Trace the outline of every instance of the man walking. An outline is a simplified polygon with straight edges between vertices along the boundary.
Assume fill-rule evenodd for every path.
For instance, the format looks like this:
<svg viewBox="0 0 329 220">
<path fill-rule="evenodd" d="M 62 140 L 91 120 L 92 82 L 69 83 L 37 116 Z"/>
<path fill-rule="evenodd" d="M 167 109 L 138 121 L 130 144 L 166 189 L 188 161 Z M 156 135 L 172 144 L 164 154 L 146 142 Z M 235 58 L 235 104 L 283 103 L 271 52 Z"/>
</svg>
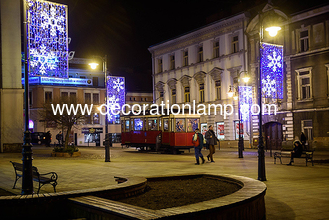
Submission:
<svg viewBox="0 0 329 220">
<path fill-rule="evenodd" d="M 200 164 L 199 159 L 201 157 L 202 163 L 202 165 L 205 161 L 201 152 L 201 151 L 203 147 L 203 135 L 201 134 L 199 129 L 197 128 L 195 131 L 195 133 L 192 138 L 192 142 L 194 146 L 195 155 L 196 159 L 196 161 L 195 165 L 199 165 Z"/>
<path fill-rule="evenodd" d="M 57 142 L 58 140 L 58 145 L 61 145 L 62 141 L 62 133 L 60 130 L 59 132 L 56 136 Z"/>
<path fill-rule="evenodd" d="M 213 130 L 213 126 L 211 125 L 210 125 L 208 130 L 205 135 L 206 141 L 207 139 L 207 144 L 209 148 L 209 153 L 207 157 L 208 161 L 211 160 L 211 162 L 214 162 L 213 157 L 214 152 L 215 154 L 215 146 L 217 143 L 217 141 L 219 141 L 216 136 Z"/>
</svg>

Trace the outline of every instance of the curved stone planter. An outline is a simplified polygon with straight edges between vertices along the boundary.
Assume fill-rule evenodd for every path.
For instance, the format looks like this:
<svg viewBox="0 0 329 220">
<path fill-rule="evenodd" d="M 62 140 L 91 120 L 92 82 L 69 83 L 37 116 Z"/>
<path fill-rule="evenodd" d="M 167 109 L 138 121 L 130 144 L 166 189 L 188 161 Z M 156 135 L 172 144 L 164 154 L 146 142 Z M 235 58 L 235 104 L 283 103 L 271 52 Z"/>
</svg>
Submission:
<svg viewBox="0 0 329 220">
<path fill-rule="evenodd" d="M 51 155 L 53 157 L 79 157 L 81 156 L 81 152 L 79 151 L 77 152 L 73 152 L 73 154 L 61 152 L 52 152 Z"/>
<path fill-rule="evenodd" d="M 24 196 L 6 196 L 0 197 L 0 214 L 7 219 L 33 218 L 34 219 L 52 219 L 84 218 L 91 219 L 105 218 L 112 219 L 185 219 L 192 220 L 207 219 L 252 220 L 265 219 L 265 205 L 264 198 L 266 191 L 266 185 L 259 181 L 249 178 L 240 176 L 228 175 L 196 174 L 176 176 L 168 176 L 148 178 L 150 180 L 197 177 L 205 176 L 235 183 L 243 187 L 234 193 L 226 196 L 198 203 L 182 206 L 158 210 L 151 210 L 111 200 L 131 196 L 143 192 L 147 184 L 147 180 L 141 177 L 119 178 L 117 182 L 127 181 L 120 184 L 97 188 L 56 193 L 36 194 Z"/>
<path fill-rule="evenodd" d="M 74 218 L 83 217 L 89 219 L 95 219 L 102 218 L 115 219 L 119 217 L 123 219 L 175 219 L 194 220 L 205 219 L 228 220 L 260 220 L 266 218 L 265 211 L 265 203 L 264 198 L 266 190 L 266 185 L 259 181 L 245 177 L 230 175 L 192 174 L 194 175 L 171 176 L 148 178 L 149 181 L 163 180 L 167 179 L 192 178 L 204 176 L 235 183 L 243 187 L 241 189 L 229 195 L 215 199 L 210 200 L 178 207 L 157 210 L 153 210 L 140 207 L 119 202 L 107 199 L 93 196 L 85 196 L 71 199 L 73 206 L 71 213 L 76 213 L 76 215 L 69 217 Z"/>
</svg>

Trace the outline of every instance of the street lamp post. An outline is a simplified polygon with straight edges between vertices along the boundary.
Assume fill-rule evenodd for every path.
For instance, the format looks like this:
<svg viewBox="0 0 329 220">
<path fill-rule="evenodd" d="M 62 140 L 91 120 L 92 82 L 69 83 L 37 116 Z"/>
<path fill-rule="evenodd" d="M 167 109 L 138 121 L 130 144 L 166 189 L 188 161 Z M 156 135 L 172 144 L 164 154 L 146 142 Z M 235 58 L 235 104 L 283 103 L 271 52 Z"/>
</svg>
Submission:
<svg viewBox="0 0 329 220">
<path fill-rule="evenodd" d="M 105 162 L 110 162 L 110 139 L 108 133 L 108 112 L 109 110 L 106 106 L 105 123 Z M 104 73 L 104 84 L 106 92 L 105 97 L 105 102 L 107 107 L 107 104 L 107 65 L 107 55 L 103 56 L 105 57 L 97 56 L 96 57 L 101 59 L 102 61 L 102 69 Z M 98 65 L 98 63 L 89 63 L 89 64 L 92 69 L 96 69 L 96 68 Z"/>
<path fill-rule="evenodd" d="M 262 42 L 264 37 L 263 33 L 264 29 L 263 24 L 263 20 L 262 13 L 258 13 L 259 19 L 259 24 L 260 28 L 259 35 L 259 65 L 258 86 L 258 95 L 259 115 L 259 133 L 258 154 L 258 180 L 262 181 L 266 181 L 265 164 L 265 156 L 263 139 L 262 128 L 262 84 L 261 86 L 262 78 L 262 71 L 261 67 L 262 57 L 261 50 L 262 52 Z M 277 32 L 282 29 L 279 27 L 273 26 L 265 29 L 267 31 L 268 31 L 270 36 L 272 37 L 276 36 Z"/>
<path fill-rule="evenodd" d="M 235 98 L 234 96 L 234 99 L 238 101 L 238 110 L 239 128 L 239 133 L 238 150 L 238 154 L 239 158 L 243 158 L 244 142 L 243 134 L 241 134 L 241 115 L 240 104 L 239 89 L 239 85 L 236 86 L 238 87 L 234 87 L 233 85 L 233 89 L 235 88 L 237 92 L 237 97 Z M 248 74 L 247 74 L 243 77 L 243 81 L 246 83 L 248 82 L 250 78 L 249 78 Z M 228 94 L 229 97 L 233 97 L 233 92 L 231 86 L 230 87 Z M 246 71 L 242 71 L 238 73 L 238 78 L 239 82 L 240 80 L 241 73 L 246 73 L 248 72 Z"/>
<path fill-rule="evenodd" d="M 29 129 L 29 91 L 29 75 L 28 77 L 29 69 L 29 54 L 27 38 L 27 24 L 28 26 L 27 14 L 28 6 L 27 1 L 23 0 L 23 21 L 24 31 L 23 35 L 24 39 L 24 55 L 25 53 L 24 62 L 24 89 L 25 111 L 25 121 L 24 142 L 22 152 L 23 171 L 22 178 L 22 187 L 21 194 L 23 195 L 32 194 L 33 192 L 32 166 L 33 155 L 31 141 L 31 135 Z"/>
</svg>

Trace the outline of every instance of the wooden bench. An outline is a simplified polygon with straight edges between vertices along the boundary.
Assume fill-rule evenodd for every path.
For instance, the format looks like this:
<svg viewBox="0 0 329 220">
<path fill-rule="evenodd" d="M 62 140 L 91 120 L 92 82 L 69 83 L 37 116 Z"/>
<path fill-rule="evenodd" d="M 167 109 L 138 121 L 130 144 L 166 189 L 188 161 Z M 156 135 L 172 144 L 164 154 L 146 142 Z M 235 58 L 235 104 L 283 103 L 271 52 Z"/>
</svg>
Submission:
<svg viewBox="0 0 329 220">
<path fill-rule="evenodd" d="M 58 176 L 55 172 L 51 172 L 43 174 L 41 174 L 39 173 L 37 168 L 33 166 L 32 167 L 32 176 L 34 181 L 39 182 L 39 186 L 37 194 L 39 194 L 40 189 L 43 185 L 47 184 L 51 184 L 53 186 L 54 190 L 54 192 L 56 192 L 56 188 Z M 21 177 L 22 177 L 23 171 L 23 164 L 15 162 L 10 161 L 12 164 L 14 168 L 16 177 L 15 180 L 15 182 L 13 188 L 14 190 L 18 179 Z"/>
<path fill-rule="evenodd" d="M 276 164 L 276 160 L 277 158 L 280 159 L 280 163 L 282 164 L 282 159 L 280 158 L 291 158 L 291 154 L 292 150 L 282 150 L 279 152 L 275 152 L 274 155 L 274 164 Z M 301 157 L 297 157 L 297 159 L 300 158 L 305 159 L 306 163 L 306 167 L 308 162 L 312 162 L 312 166 L 314 166 L 313 158 L 314 150 L 314 149 L 310 150 L 307 150 L 303 151 Z M 295 156 L 294 161 L 296 158 Z"/>
</svg>

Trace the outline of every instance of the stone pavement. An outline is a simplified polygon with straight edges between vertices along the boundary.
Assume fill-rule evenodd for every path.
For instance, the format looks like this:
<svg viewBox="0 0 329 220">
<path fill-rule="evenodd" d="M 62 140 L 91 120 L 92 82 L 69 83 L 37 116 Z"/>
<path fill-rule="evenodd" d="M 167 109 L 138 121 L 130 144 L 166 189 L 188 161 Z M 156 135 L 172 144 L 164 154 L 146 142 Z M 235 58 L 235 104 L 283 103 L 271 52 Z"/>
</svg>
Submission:
<svg viewBox="0 0 329 220">
<path fill-rule="evenodd" d="M 134 176 L 147 177 L 163 175 L 172 175 L 190 173 L 200 173 L 204 172 L 216 174 L 230 174 L 244 176 L 257 179 L 257 149 L 249 149 L 244 150 L 244 158 L 238 159 L 237 148 L 224 148 L 214 154 L 215 163 L 206 163 L 198 166 L 194 165 L 195 160 L 193 151 L 180 155 L 174 155 L 140 152 L 132 148 L 122 148 L 118 143 L 111 148 L 111 162 L 104 162 L 104 148 L 89 147 L 80 147 L 82 156 L 78 158 L 55 158 L 50 156 L 51 149 L 41 146 L 33 147 L 34 156 L 33 165 L 37 167 L 42 174 L 53 171 L 59 175 L 57 192 L 99 187 L 111 184 L 117 184 L 114 180 L 113 176 Z M 269 157 L 269 152 L 266 152 L 266 169 L 267 181 L 264 182 L 268 188 L 265 198 L 267 215 L 267 219 L 271 220 L 286 219 L 329 219 L 329 164 L 325 163 L 305 166 L 305 160 L 296 158 L 294 167 L 273 163 L 273 158 Z M 21 162 L 21 153 L 2 153 L 0 157 L 0 188 L 20 195 L 20 189 L 12 189 L 15 177 L 13 167 L 9 161 Z M 329 159 L 329 152 L 317 152 L 313 153 L 316 160 Z M 39 192 L 53 192 L 52 186 L 46 184 Z M 283 158 L 284 165 L 289 162 L 289 158 Z M 17 188 L 21 187 L 21 179 L 17 184 Z M 207 150 L 201 152 L 206 156 Z M 34 183 L 36 188 L 38 183 Z"/>
</svg>

